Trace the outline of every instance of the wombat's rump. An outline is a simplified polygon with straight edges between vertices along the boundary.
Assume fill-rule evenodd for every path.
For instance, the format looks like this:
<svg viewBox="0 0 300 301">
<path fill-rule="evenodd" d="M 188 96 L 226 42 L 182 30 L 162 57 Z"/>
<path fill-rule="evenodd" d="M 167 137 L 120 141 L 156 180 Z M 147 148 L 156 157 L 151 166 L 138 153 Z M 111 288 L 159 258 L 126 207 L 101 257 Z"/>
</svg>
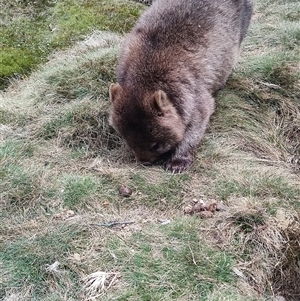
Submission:
<svg viewBox="0 0 300 301">
<path fill-rule="evenodd" d="M 237 59 L 240 44 L 248 28 L 252 11 L 252 0 L 156 0 L 142 15 L 130 33 L 125 37 L 119 57 L 117 67 L 117 84 L 110 85 L 110 94 L 111 104 L 109 122 L 127 143 L 134 153 L 137 159 L 143 162 L 163 162 L 166 168 L 174 172 L 182 172 L 191 164 L 193 157 L 193 150 L 202 138 L 210 117 L 214 110 L 214 101 L 213 94 L 223 87 Z"/>
</svg>

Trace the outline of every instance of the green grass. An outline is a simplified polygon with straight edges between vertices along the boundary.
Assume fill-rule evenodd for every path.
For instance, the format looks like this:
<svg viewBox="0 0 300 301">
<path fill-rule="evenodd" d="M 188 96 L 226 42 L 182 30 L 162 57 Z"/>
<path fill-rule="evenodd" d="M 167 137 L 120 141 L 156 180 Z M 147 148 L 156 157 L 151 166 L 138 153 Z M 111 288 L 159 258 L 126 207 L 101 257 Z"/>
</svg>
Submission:
<svg viewBox="0 0 300 301">
<path fill-rule="evenodd" d="M 290 186 L 288 181 L 287 181 L 282 177 L 274 177 L 269 175 L 259 176 L 254 176 L 251 174 L 246 174 L 245 172 L 243 182 L 242 180 L 228 179 L 222 179 L 218 180 L 215 184 L 216 188 L 216 195 L 223 200 L 227 200 L 230 196 L 235 195 L 246 197 L 256 197 L 261 199 L 274 197 L 275 198 L 293 201 L 294 200 L 298 200 L 300 194 L 300 190 L 296 187 Z"/>
<path fill-rule="evenodd" d="M 68 1 L 35 1 L 17 2 L 10 6 L 9 3 L 3 5 L 3 21 L 0 27 L 0 43 L 2 46 L 0 53 L 0 88 L 7 86 L 7 78 L 21 74 L 27 73 L 40 63 L 44 62 L 49 54 L 55 50 L 61 49 L 71 45 L 76 41 L 80 40 L 84 35 L 93 30 L 103 30 L 123 33 L 129 30 L 133 25 L 141 11 L 141 6 L 133 3 L 129 6 L 123 1 L 112 1 L 102 0 L 101 2 L 93 0 L 79 1 Z M 13 16 L 14 12 L 18 12 L 17 17 Z M 11 18 L 9 13 L 12 13 Z"/>
<path fill-rule="evenodd" d="M 74 227 L 59 227 L 43 234 L 40 234 L 34 237 L 22 237 L 15 239 L 4 247 L 1 247 L 1 252 L 0 259 L 4 264 L 3 274 L 12 287 L 20 287 L 24 285 L 29 286 L 33 300 L 43 299 L 53 292 L 53 289 L 58 289 L 64 285 L 71 285 L 75 290 L 79 282 L 78 275 L 67 262 L 60 262 L 60 266 L 63 270 L 63 274 L 47 272 L 47 267 L 57 261 L 69 255 L 72 250 L 74 250 L 76 243 L 84 239 L 82 234 Z M 5 291 L 1 291 L 1 295 L 5 295 Z"/>
<path fill-rule="evenodd" d="M 17 158 L 32 157 L 34 154 L 34 146 L 29 142 L 25 143 L 20 141 L 8 140 L 6 140 L 3 145 L 0 146 L 0 158 L 8 158 L 6 157 Z"/>
<path fill-rule="evenodd" d="M 74 100 L 78 101 L 87 96 L 91 98 L 96 99 L 100 97 L 107 98 L 108 96 L 107 82 L 112 82 L 115 80 L 115 76 L 113 67 L 116 62 L 116 54 L 107 53 L 109 54 L 98 57 L 94 56 L 84 60 L 83 62 L 78 64 L 75 69 L 62 69 L 61 72 L 49 75 L 46 79 L 46 82 L 51 88 L 52 97 L 50 101 L 51 103 L 56 102 L 58 103 L 67 102 Z M 48 89 L 45 89 L 45 95 L 47 95 Z M 80 70 L 80 73 L 77 71 Z"/>
<path fill-rule="evenodd" d="M 69 208 L 75 208 L 75 206 L 81 203 L 83 203 L 84 199 L 89 197 L 91 195 L 96 192 L 96 184 L 94 180 L 90 177 L 81 177 L 69 176 L 65 181 L 62 198 L 64 207 Z"/>
<path fill-rule="evenodd" d="M 233 260 L 231 256 L 225 252 L 220 253 L 210 248 L 200 239 L 194 226 L 199 223 L 195 219 L 186 224 L 186 220 L 177 219 L 173 225 L 161 226 L 154 225 L 150 227 L 146 227 L 143 232 L 133 234 L 126 244 L 120 239 L 110 239 L 106 244 L 107 249 L 102 256 L 110 258 L 105 265 L 119 266 L 123 269 L 124 277 L 129 287 L 124 293 L 119 295 L 115 300 L 162 300 L 182 298 L 189 298 L 189 300 L 204 300 L 211 291 L 216 283 L 230 283 L 234 280 L 234 276 L 231 270 Z M 115 255 L 113 259 L 109 254 L 113 253 Z M 124 259 L 128 263 L 123 267 Z"/>
<path fill-rule="evenodd" d="M 70 40 L 78 39 L 78 34 L 83 34 L 88 30 L 96 29 L 101 30 L 106 30 L 123 33 L 129 30 L 140 13 L 140 6 L 127 5 L 125 1 L 115 1 L 111 2 L 103 0 L 99 6 L 99 2 L 95 0 L 80 2 L 70 0 L 70 1 L 59 2 L 54 8 L 54 12 L 52 17 L 57 25 L 57 31 L 54 35 L 52 42 L 54 45 L 64 43 L 68 45 Z"/>
<path fill-rule="evenodd" d="M 34 203 L 39 196 L 40 190 L 39 179 L 40 175 L 34 171 L 26 169 L 19 165 L 15 164 L 8 164 L 1 167 L 0 175 L 1 177 L 1 194 L 6 203 L 11 205 L 15 205 L 21 208 L 27 207 L 29 205 Z"/>
<path fill-rule="evenodd" d="M 153 205 L 164 208 L 172 207 L 175 208 L 181 205 L 182 191 L 189 179 L 189 176 L 185 174 L 179 175 L 175 177 L 169 174 L 165 174 L 161 175 L 161 171 L 152 173 L 141 171 L 133 174 L 130 186 L 136 187 L 141 195 L 140 200 L 141 204 L 144 204 L 152 207 Z"/>
<path fill-rule="evenodd" d="M 65 127 L 69 126 L 71 129 L 73 116 L 71 112 L 68 112 L 61 115 L 62 116 L 57 116 L 56 118 L 51 120 L 47 122 L 43 125 L 41 130 L 38 132 L 38 136 L 39 136 L 45 139 L 51 139 L 57 136 L 59 130 Z"/>
<path fill-rule="evenodd" d="M 145 228 L 145 232 L 134 234 L 125 245 L 123 240 L 114 235 L 109 238 L 93 260 L 94 264 L 100 268 L 119 267 L 124 275 L 124 279 L 128 284 L 126 291 L 120 294 L 115 300 L 127 300 L 135 297 L 141 300 L 159 300 L 167 298 L 175 299 L 179 297 L 190 296 L 194 300 L 201 298 L 206 298 L 207 294 L 212 291 L 214 285 L 220 283 L 230 283 L 235 279 L 231 269 L 233 260 L 231 256 L 225 252 L 220 253 L 207 246 L 198 236 L 194 225 L 198 223 L 195 219 L 190 225 L 183 220 L 178 220 L 173 226 L 157 226 Z M 89 268 L 79 262 L 72 262 L 70 255 L 76 252 L 85 251 L 84 243 L 86 242 L 88 231 L 83 231 L 74 226 L 71 227 L 57 227 L 33 238 L 22 237 L 14 240 L 1 249 L 0 259 L 5 265 L 4 274 L 12 287 L 19 287 L 25 283 L 31 287 L 32 300 L 42 299 L 47 301 L 46 296 L 54 295 L 54 288 L 61 291 L 61 285 L 67 285 L 74 292 L 78 291 L 79 278 L 78 271 Z M 60 261 L 58 271 L 51 272 L 47 271 L 47 267 L 56 261 Z M 162 233 L 153 240 L 152 235 L 158 231 Z M 134 251 L 130 249 L 130 245 L 135 246 Z M 123 267 L 124 261 L 128 263 Z"/>
<path fill-rule="evenodd" d="M 122 36 L 131 28 L 144 6 L 133 1 L 96 0 L 83 0 L 51 1 L 41 0 L 2 3 L 0 33 L 1 54 L 0 74 L 3 91 L 0 95 L 0 265 L 0 300 L 85 300 L 99 295 L 95 300 L 129 300 L 266 301 L 279 294 L 289 300 L 298 300 L 300 279 L 298 270 L 299 238 L 300 155 L 299 120 L 300 77 L 299 66 L 299 1 L 256 1 L 252 25 L 242 47 L 240 59 L 225 88 L 217 96 L 216 109 L 204 138 L 196 153 L 192 167 L 184 174 L 172 175 L 159 166 L 142 166 L 135 161 L 124 143 L 108 124 L 108 86 L 115 81 L 115 66 Z M 226 210 L 215 212 L 212 218 L 204 219 L 184 214 L 184 209 L 194 204 L 195 200 L 211 203 L 225 202 Z M 106 279 L 104 292 L 98 287 L 94 291 L 88 279 L 94 279 L 96 272 L 115 273 L 114 283 L 108 283 L 113 277 Z M 132 188 L 132 195 L 124 197 L 119 194 L 121 184 Z M 57 260 L 60 264 L 55 270 L 48 269 Z M 105 227 L 110 222 L 121 222 L 115 226 Z"/>
</svg>

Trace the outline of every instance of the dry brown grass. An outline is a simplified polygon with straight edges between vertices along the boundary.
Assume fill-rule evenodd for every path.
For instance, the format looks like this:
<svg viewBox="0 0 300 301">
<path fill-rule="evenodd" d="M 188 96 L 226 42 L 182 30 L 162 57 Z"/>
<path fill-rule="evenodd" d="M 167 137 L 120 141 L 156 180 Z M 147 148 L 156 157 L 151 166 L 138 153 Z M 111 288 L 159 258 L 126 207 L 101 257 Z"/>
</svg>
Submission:
<svg viewBox="0 0 300 301">
<path fill-rule="evenodd" d="M 271 292 L 274 296 L 279 295 L 283 296 L 288 300 L 298 300 L 299 296 L 299 274 L 298 267 L 300 242 L 299 235 L 299 215 L 296 211 L 278 210 L 276 215 L 270 217 L 259 204 L 251 204 L 245 200 L 236 200 L 240 202 L 236 207 L 236 212 L 224 215 L 222 220 L 216 221 L 215 227 L 210 230 L 210 237 L 217 243 L 220 248 L 230 249 L 234 246 L 234 250 L 239 256 L 234 271 L 239 277 L 241 282 L 247 282 L 260 295 L 264 295 Z"/>
</svg>

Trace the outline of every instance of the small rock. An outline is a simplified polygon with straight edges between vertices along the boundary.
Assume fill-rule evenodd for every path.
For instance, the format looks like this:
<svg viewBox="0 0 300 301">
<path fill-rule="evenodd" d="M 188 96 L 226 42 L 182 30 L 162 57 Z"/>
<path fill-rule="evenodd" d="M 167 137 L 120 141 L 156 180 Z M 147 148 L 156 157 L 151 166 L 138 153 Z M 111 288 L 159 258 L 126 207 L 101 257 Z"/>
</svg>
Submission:
<svg viewBox="0 0 300 301">
<path fill-rule="evenodd" d="M 76 213 L 72 210 L 67 210 L 66 213 L 66 218 L 69 218 L 74 216 L 75 214 Z"/>
<path fill-rule="evenodd" d="M 79 253 L 74 253 L 73 256 L 76 261 L 81 261 L 81 257 Z"/>
<path fill-rule="evenodd" d="M 58 267 L 60 266 L 60 262 L 56 261 L 54 263 L 50 265 L 46 265 L 46 271 L 49 273 L 57 273 L 58 271 Z"/>
<path fill-rule="evenodd" d="M 129 187 L 122 185 L 119 189 L 119 194 L 125 197 L 129 197 L 132 193 L 132 191 Z"/>
<path fill-rule="evenodd" d="M 208 211 L 202 211 L 198 213 L 198 216 L 203 219 L 212 218 L 214 214 L 212 213 L 214 212 Z"/>
<path fill-rule="evenodd" d="M 170 223 L 172 221 L 163 219 L 157 219 L 157 220 L 161 225 L 165 225 Z"/>
<path fill-rule="evenodd" d="M 222 203 L 216 203 L 216 211 L 225 211 L 226 210 L 226 206 Z"/>
</svg>

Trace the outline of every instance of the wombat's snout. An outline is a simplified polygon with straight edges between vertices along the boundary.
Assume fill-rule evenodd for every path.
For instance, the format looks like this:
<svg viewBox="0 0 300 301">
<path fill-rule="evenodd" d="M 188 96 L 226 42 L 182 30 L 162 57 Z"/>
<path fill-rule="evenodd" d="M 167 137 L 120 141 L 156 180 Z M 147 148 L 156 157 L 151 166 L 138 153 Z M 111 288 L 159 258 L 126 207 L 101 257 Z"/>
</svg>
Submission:
<svg viewBox="0 0 300 301">
<path fill-rule="evenodd" d="M 146 166 L 149 166 L 153 164 L 158 161 L 159 158 L 155 155 L 149 152 L 139 152 L 132 150 L 133 154 L 137 161 Z"/>
</svg>

